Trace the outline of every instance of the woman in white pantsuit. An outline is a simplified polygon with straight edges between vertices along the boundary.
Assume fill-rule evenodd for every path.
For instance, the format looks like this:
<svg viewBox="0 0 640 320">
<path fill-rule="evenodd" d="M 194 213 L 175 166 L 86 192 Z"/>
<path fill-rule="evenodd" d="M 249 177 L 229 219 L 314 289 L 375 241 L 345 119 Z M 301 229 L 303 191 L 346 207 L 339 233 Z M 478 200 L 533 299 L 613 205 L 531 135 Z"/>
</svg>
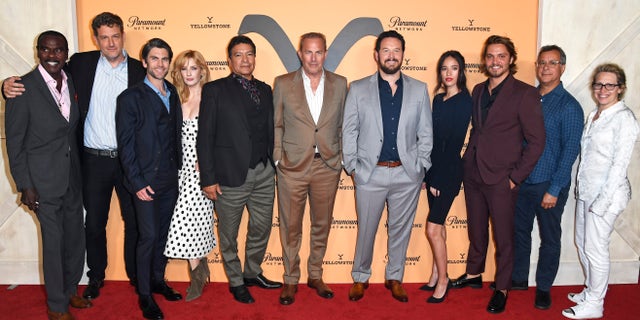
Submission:
<svg viewBox="0 0 640 320">
<path fill-rule="evenodd" d="M 570 293 L 567 297 L 577 305 L 563 311 L 563 316 L 574 319 L 599 318 L 603 316 L 604 299 L 607 289 L 610 265 L 609 254 L 609 242 L 616 218 L 625 208 L 631 196 L 631 190 L 627 175 L 627 170 L 639 130 L 639 125 L 633 113 L 621 100 L 626 90 L 626 78 L 623 70 L 617 64 L 602 64 L 594 70 L 591 87 L 594 99 L 598 107 L 590 113 L 587 119 L 581 141 L 581 159 L 577 176 L 577 196 L 575 229 L 575 241 L 578 248 L 579 257 L 585 273 L 585 287 L 581 293 Z"/>
</svg>

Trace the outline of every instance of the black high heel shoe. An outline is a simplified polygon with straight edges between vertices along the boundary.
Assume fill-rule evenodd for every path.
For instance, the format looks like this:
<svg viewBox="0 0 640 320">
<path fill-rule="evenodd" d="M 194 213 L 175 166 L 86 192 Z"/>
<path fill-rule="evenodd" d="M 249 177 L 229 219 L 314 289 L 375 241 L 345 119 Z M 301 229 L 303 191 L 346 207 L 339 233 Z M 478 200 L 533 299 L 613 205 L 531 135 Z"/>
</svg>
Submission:
<svg viewBox="0 0 640 320">
<path fill-rule="evenodd" d="M 428 283 L 423 285 L 424 286 L 419 287 L 419 290 L 428 291 L 434 291 L 437 285 L 437 283 L 436 281 L 436 285 L 432 286 L 428 286 L 430 285 Z"/>
<path fill-rule="evenodd" d="M 438 298 L 435 298 L 433 295 L 427 299 L 426 303 L 442 303 L 445 299 L 447 295 L 449 290 L 452 286 L 451 280 L 449 278 L 445 292 L 442 297 Z M 434 289 L 435 291 L 435 287 L 434 285 Z"/>
</svg>

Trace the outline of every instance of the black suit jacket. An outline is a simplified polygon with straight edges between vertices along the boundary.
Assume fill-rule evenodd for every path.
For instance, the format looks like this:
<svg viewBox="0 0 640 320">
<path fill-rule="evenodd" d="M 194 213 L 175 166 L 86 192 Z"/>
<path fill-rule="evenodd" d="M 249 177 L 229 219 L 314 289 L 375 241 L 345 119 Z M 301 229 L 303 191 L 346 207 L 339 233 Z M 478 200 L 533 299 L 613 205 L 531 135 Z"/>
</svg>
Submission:
<svg viewBox="0 0 640 320">
<path fill-rule="evenodd" d="M 231 75 L 208 83 L 203 88 L 199 116 L 199 131 L 197 139 L 197 150 L 202 187 L 218 184 L 229 187 L 239 187 L 245 182 L 251 159 L 252 143 L 249 124 L 244 107 L 255 106 L 249 95 Z M 272 159 L 274 136 L 273 109 L 273 101 L 271 87 L 264 82 L 258 81 L 258 88 L 262 105 L 268 109 L 268 148 L 267 152 L 272 166 Z"/>
<path fill-rule="evenodd" d="M 82 52 L 72 55 L 65 68 L 72 75 L 74 85 L 76 89 L 78 106 L 80 111 L 80 123 L 78 132 L 79 136 L 79 144 L 83 145 L 84 124 L 89 108 L 97 65 L 100 57 L 100 51 L 94 51 Z M 146 75 L 145 69 L 140 61 L 128 56 L 127 61 L 128 82 L 127 87 L 130 88 L 143 80 Z"/>
<path fill-rule="evenodd" d="M 167 87 L 170 92 L 170 114 L 175 126 L 175 145 L 173 154 L 167 154 L 168 150 L 163 150 L 158 124 L 162 116 L 167 116 L 167 111 L 162 101 L 152 89 L 143 82 L 123 91 L 117 98 L 116 121 L 116 127 L 119 155 L 125 175 L 125 187 L 134 194 L 148 185 L 154 187 L 158 173 L 158 167 L 162 157 L 175 157 L 177 164 L 176 169 L 180 168 L 181 158 L 181 136 L 182 114 L 178 94 L 174 86 L 165 80 Z M 176 182 L 178 176 L 176 171 Z"/>
<path fill-rule="evenodd" d="M 75 92 L 71 78 L 68 79 L 68 84 L 71 104 L 70 109 L 69 122 L 63 117 L 57 103 L 48 88 L 41 74 L 37 68 L 22 77 L 22 82 L 26 89 L 25 93 L 12 99 L 7 100 L 5 117 L 6 137 L 7 150 L 11 173 L 19 191 L 29 188 L 35 188 L 42 197 L 59 197 L 65 194 L 70 185 L 81 186 L 81 179 L 78 145 L 76 141 L 76 129 L 79 122 L 78 106 L 74 98 Z"/>
</svg>

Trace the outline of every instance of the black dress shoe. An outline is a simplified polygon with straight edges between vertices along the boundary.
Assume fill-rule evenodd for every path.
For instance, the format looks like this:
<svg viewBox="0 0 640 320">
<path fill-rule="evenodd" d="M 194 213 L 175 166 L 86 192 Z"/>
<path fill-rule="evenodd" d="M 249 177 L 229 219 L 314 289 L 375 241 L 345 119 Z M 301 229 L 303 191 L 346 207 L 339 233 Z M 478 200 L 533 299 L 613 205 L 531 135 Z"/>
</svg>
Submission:
<svg viewBox="0 0 640 320">
<path fill-rule="evenodd" d="M 249 304 L 256 302 L 253 298 L 245 285 L 239 285 L 241 286 L 230 287 L 229 289 L 231 293 L 232 293 L 235 300 L 242 303 Z"/>
<path fill-rule="evenodd" d="M 551 305 L 551 301 L 550 292 L 546 291 L 536 290 L 536 294 L 534 306 L 538 309 L 544 310 L 549 309 Z"/>
<path fill-rule="evenodd" d="M 163 313 L 153 298 L 153 296 L 139 296 L 139 305 L 142 311 L 144 319 L 152 319 L 157 320 L 164 319 Z"/>
<path fill-rule="evenodd" d="M 104 281 L 102 280 L 90 280 L 82 295 L 85 299 L 93 299 L 97 298 L 100 294 L 100 290 L 104 285 Z"/>
<path fill-rule="evenodd" d="M 505 309 L 506 304 L 507 300 L 507 295 L 501 291 L 500 290 L 496 290 L 493 294 L 491 299 L 487 307 L 487 311 L 491 313 L 500 313 L 504 311 Z"/>
<path fill-rule="evenodd" d="M 165 281 L 156 284 L 152 286 L 152 292 L 154 293 L 163 295 L 167 301 L 177 301 L 182 299 L 182 295 L 177 291 L 170 287 L 169 287 Z"/>
<path fill-rule="evenodd" d="M 282 287 L 282 283 L 274 281 L 272 281 L 268 279 L 262 274 L 258 274 L 255 278 L 243 278 L 245 286 L 249 287 L 252 286 L 257 286 L 261 288 L 268 289 L 275 289 L 280 288 Z"/>
<path fill-rule="evenodd" d="M 467 287 L 476 288 L 482 288 L 482 275 L 472 278 L 468 278 L 468 273 L 467 275 L 466 273 L 461 276 L 453 281 L 452 282 L 452 288 L 463 288 L 469 286 Z"/>
<path fill-rule="evenodd" d="M 514 281 L 512 280 L 511 290 L 519 290 L 524 291 L 528 290 L 528 281 Z M 493 290 L 497 289 L 496 288 L 496 284 L 493 281 L 490 285 L 490 289 Z"/>
</svg>

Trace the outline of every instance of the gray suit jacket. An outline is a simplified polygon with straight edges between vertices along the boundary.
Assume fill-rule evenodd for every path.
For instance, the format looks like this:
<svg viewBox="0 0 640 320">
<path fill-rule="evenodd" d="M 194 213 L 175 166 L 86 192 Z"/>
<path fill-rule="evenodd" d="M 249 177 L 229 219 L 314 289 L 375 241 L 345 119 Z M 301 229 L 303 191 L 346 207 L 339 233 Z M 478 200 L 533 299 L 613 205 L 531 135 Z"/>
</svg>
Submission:
<svg viewBox="0 0 640 320">
<path fill-rule="evenodd" d="M 58 197 L 65 194 L 70 184 L 81 185 L 80 165 L 76 131 L 79 118 L 79 112 L 75 96 L 75 92 L 70 76 L 67 82 L 71 100 L 69 122 L 62 115 L 58 106 L 37 68 L 22 77 L 22 81 L 26 89 L 24 94 L 15 98 L 7 100 L 5 124 L 6 128 L 6 141 L 11 173 L 19 191 L 29 188 L 35 188 L 41 197 Z"/>
<path fill-rule="evenodd" d="M 371 76 L 352 82 L 346 99 L 343 126 L 343 156 L 345 169 L 350 174 L 355 171 L 355 184 L 367 184 L 378 161 L 383 143 L 383 130 L 381 110 L 378 88 L 378 73 Z M 403 85 L 403 98 L 398 128 L 397 143 L 398 151 L 403 168 L 408 176 L 418 181 L 423 179 L 425 170 L 429 169 L 431 165 L 430 158 L 433 142 L 432 122 L 430 101 L 425 84 L 402 73 Z"/>
</svg>

